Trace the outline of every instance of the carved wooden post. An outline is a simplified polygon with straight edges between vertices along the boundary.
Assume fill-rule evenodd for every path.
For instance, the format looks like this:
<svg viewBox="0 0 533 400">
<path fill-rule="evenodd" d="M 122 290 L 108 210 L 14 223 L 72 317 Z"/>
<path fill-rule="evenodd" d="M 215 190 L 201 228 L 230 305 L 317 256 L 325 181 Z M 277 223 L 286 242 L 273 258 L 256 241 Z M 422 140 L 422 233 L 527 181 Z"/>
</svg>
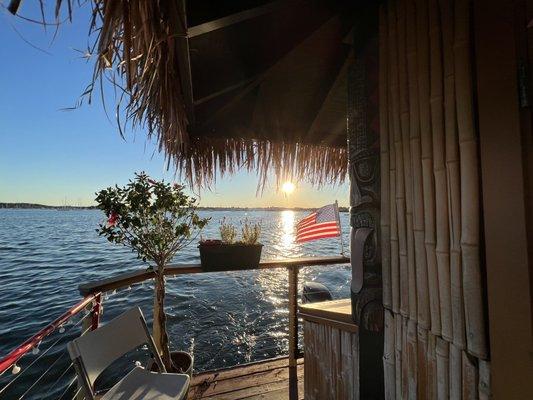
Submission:
<svg viewBox="0 0 533 400">
<path fill-rule="evenodd" d="M 350 69 L 348 77 L 348 133 L 350 192 L 350 222 L 351 226 L 350 239 L 352 270 L 352 317 L 359 326 L 359 361 L 360 398 L 383 398 L 384 393 L 383 378 L 383 318 L 380 239 L 380 180 L 378 90 L 377 8 L 370 6 L 354 31 L 354 45 L 355 63 Z"/>
</svg>

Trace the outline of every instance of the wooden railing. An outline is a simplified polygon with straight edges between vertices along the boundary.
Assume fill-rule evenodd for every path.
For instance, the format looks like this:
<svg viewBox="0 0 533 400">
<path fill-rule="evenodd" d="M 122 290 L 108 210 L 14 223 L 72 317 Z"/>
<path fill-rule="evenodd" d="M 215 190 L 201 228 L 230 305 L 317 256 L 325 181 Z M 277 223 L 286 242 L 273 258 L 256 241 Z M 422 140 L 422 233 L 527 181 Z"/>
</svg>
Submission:
<svg viewBox="0 0 533 400">
<path fill-rule="evenodd" d="M 143 270 L 120 274 L 109 278 L 79 285 L 79 291 L 82 296 L 88 295 L 100 292 L 105 292 L 122 288 L 154 278 L 154 273 L 150 270 Z M 289 258 L 274 260 L 269 260 L 260 262 L 259 267 L 253 269 L 265 269 L 286 268 L 310 266 L 346 264 L 350 262 L 350 258 L 340 255 L 338 256 L 327 256 L 311 257 Z M 205 271 L 200 264 L 177 264 L 165 267 L 165 276 L 172 276 L 200 273 L 215 273 L 212 271 Z M 249 269 L 238 269 L 241 270 L 251 270 Z M 220 273 L 226 271 L 216 271 Z"/>
<path fill-rule="evenodd" d="M 267 269 L 286 268 L 288 272 L 289 343 L 289 398 L 292 400 L 298 399 L 297 360 L 301 355 L 298 346 L 298 316 L 297 318 L 298 276 L 299 268 L 308 266 L 333 265 L 346 264 L 350 262 L 350 258 L 342 256 L 332 256 L 289 258 L 276 260 L 264 261 L 260 263 L 259 267 L 253 269 Z M 79 286 L 79 291 L 82 296 L 86 296 L 101 292 L 105 292 L 122 288 L 154 278 L 154 271 L 146 270 L 122 274 L 106 279 L 83 284 Z M 173 276 L 200 273 L 208 273 L 202 269 L 201 264 L 192 264 L 188 265 L 174 265 L 168 266 L 165 270 L 165 276 Z M 98 315 L 98 311 L 93 314 Z"/>
</svg>

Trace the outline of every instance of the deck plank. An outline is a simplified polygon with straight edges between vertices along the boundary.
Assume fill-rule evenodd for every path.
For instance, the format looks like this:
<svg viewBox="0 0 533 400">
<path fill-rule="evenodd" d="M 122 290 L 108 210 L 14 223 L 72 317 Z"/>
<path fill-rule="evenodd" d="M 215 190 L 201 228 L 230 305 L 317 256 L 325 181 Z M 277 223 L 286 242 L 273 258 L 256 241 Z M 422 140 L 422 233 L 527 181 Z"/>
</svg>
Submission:
<svg viewBox="0 0 533 400">
<path fill-rule="evenodd" d="M 261 399 L 268 400 L 288 400 L 289 396 L 288 389 L 288 381 L 287 386 L 281 389 L 276 390 L 265 393 L 243 398 L 245 400 L 257 400 Z M 298 400 L 304 400 L 304 389 L 303 378 L 298 384 Z"/>
<path fill-rule="evenodd" d="M 288 358 L 280 358 L 227 369 L 218 371 L 202 373 L 193 377 L 188 400 L 194 400 L 207 399 L 211 400 L 220 399 L 230 400 L 247 399 L 254 399 L 283 400 L 288 399 L 289 376 L 288 363 Z M 303 360 L 299 360 L 298 370 L 299 388 L 299 397 L 303 399 Z"/>
</svg>

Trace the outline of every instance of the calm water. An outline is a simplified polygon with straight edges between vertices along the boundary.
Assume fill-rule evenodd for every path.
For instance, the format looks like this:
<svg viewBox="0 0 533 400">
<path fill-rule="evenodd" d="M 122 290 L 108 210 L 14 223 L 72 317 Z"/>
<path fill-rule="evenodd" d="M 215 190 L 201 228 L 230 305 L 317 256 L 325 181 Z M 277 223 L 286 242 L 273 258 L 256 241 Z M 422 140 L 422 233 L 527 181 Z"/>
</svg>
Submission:
<svg viewBox="0 0 533 400">
<path fill-rule="evenodd" d="M 12 210 L 2 209 L 0 215 L 0 357 L 80 300 L 77 284 L 143 268 L 141 262 L 127 249 L 111 244 L 96 234 L 95 229 L 104 216 L 98 211 Z M 288 346 L 287 272 L 281 268 L 276 270 L 199 274 L 168 278 L 166 308 L 171 349 L 193 350 L 196 371 L 208 370 L 287 354 Z M 39 353 L 26 356 L 19 364 L 23 369 L 17 381 L 0 394 L 0 399 L 19 398 L 44 371 L 51 369 L 23 398 L 61 398 L 72 398 L 71 390 L 65 390 L 74 376 L 63 344 L 79 333 L 81 322 L 77 319 L 65 327 L 65 333 L 56 332 L 41 344 Z M 212 219 L 203 234 L 203 238 L 218 238 L 218 222 L 225 217 L 236 223 L 245 218 L 262 222 L 263 259 L 319 255 L 335 255 L 340 253 L 340 240 L 326 239 L 302 245 L 294 244 L 294 223 L 307 213 L 290 211 L 274 212 L 269 211 L 233 212 L 211 211 L 200 213 Z M 139 305 L 151 325 L 153 284 L 147 283 L 105 295 L 103 322 L 134 305 Z M 316 281 L 326 284 L 335 298 L 349 297 L 350 271 L 344 266 L 301 268 L 299 286 L 305 281 Z M 198 243 L 193 243 L 176 256 L 175 263 L 199 263 Z M 341 215 L 345 244 L 348 238 L 348 215 Z M 144 353 L 139 352 L 120 362 L 144 361 Z M 9 370 L 0 379 L 0 388 L 14 377 Z M 31 368 L 23 368 L 41 356 Z M 47 350 L 56 340 L 58 344 Z"/>
</svg>

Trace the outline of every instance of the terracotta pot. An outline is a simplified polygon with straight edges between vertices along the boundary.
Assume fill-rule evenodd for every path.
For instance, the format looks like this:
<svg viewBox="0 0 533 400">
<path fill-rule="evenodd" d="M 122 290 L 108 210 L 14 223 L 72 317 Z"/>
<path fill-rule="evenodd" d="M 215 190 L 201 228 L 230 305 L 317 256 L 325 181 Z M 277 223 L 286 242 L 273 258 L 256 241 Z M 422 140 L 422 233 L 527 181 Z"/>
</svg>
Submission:
<svg viewBox="0 0 533 400">
<path fill-rule="evenodd" d="M 166 372 L 175 373 L 183 373 L 188 375 L 192 379 L 193 366 L 194 362 L 194 356 L 188 352 L 180 351 L 172 351 L 171 354 L 171 358 L 173 365 L 173 369 Z M 158 371 L 157 365 L 153 359 L 149 359 L 147 366 L 147 369 L 153 372 Z"/>
</svg>

